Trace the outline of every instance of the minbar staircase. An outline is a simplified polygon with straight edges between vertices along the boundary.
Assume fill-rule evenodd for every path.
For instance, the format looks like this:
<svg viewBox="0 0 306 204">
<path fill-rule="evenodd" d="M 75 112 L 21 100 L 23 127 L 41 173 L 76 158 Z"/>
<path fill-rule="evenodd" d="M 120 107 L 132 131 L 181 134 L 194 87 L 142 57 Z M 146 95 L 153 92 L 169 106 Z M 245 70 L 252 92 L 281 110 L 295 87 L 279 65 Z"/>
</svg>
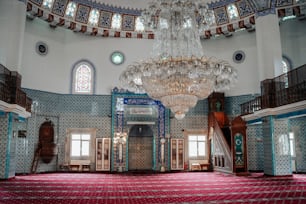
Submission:
<svg viewBox="0 0 306 204">
<path fill-rule="evenodd" d="M 35 174 L 37 171 L 37 169 L 41 153 L 42 148 L 41 144 L 38 144 L 38 145 L 35 151 L 34 158 L 32 162 L 31 171 L 32 174 Z"/>
<path fill-rule="evenodd" d="M 230 122 L 228 118 L 223 109 L 224 105 L 224 93 L 214 93 L 208 98 L 210 106 L 210 112 L 208 116 L 209 135 L 211 140 L 212 148 L 212 162 L 214 171 L 238 174 L 241 175 L 247 174 L 247 161 L 246 138 L 246 124 L 244 120 L 239 116 L 235 118 Z M 216 102 L 219 103 L 217 109 L 213 107 L 215 107 Z"/>
</svg>

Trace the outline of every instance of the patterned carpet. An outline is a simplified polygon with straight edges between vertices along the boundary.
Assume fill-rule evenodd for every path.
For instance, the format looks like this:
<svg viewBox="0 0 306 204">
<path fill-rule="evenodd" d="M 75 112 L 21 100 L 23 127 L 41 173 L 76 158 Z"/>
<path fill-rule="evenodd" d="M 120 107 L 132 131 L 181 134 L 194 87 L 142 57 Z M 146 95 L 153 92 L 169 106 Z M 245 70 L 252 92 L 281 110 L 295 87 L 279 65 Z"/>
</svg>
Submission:
<svg viewBox="0 0 306 204">
<path fill-rule="evenodd" d="M 147 174 L 131 174 L 133 173 L 121 174 L 75 173 L 57 173 L 17 176 L 13 179 L 5 180 L 0 181 L 0 203 L 18 204 L 37 203 L 65 204 L 76 203 L 110 203 L 127 204 L 170 203 L 228 203 L 279 204 L 306 204 L 306 174 L 300 174 L 291 177 L 267 177 L 260 174 L 253 174 L 247 177 L 240 177 L 231 175 L 209 172 L 179 172 L 181 173 Z"/>
</svg>

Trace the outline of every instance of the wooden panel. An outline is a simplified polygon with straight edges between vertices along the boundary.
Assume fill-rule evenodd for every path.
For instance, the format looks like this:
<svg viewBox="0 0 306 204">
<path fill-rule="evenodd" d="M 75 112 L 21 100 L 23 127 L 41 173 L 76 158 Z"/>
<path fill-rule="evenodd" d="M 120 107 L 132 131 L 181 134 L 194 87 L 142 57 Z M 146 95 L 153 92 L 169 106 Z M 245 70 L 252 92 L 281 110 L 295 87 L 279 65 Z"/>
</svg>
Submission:
<svg viewBox="0 0 306 204">
<path fill-rule="evenodd" d="M 152 166 L 153 144 L 152 137 L 130 137 L 129 140 L 128 162 L 129 167 L 128 165 L 129 170 L 152 170 Z"/>
</svg>

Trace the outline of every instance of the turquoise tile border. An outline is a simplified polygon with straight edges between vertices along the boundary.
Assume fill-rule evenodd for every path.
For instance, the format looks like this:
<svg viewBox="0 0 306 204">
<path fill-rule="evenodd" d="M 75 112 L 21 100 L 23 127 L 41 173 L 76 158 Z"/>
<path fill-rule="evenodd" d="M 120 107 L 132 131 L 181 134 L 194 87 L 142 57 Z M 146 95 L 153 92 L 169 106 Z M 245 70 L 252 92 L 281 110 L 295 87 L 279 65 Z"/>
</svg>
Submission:
<svg viewBox="0 0 306 204">
<path fill-rule="evenodd" d="M 12 133 L 13 125 L 13 113 L 8 113 L 8 123 L 7 140 L 6 150 L 5 165 L 6 165 L 5 168 L 5 178 L 9 178 L 10 164 L 10 159 L 11 161 L 10 156 L 11 156 L 10 154 Z"/>
<path fill-rule="evenodd" d="M 276 169 L 275 164 L 276 166 L 275 157 L 275 142 L 274 127 L 274 120 L 273 116 L 269 116 L 270 130 L 271 141 L 272 157 L 272 169 L 273 175 L 276 175 Z"/>
<path fill-rule="evenodd" d="M 305 115 L 306 114 L 306 110 L 299 110 L 301 111 L 289 112 L 291 113 L 281 114 L 276 116 L 277 119 L 285 118 L 294 117 L 302 115 Z"/>
</svg>

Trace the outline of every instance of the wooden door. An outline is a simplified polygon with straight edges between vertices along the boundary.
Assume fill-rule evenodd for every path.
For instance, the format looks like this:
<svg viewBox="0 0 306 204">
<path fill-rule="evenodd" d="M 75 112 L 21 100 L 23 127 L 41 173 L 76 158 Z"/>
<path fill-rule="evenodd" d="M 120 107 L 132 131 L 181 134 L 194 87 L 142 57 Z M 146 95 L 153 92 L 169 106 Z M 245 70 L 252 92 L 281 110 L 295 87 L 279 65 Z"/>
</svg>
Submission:
<svg viewBox="0 0 306 204">
<path fill-rule="evenodd" d="M 129 137 L 128 150 L 128 169 L 131 170 L 152 170 L 152 162 L 153 148 L 153 144 L 152 137 Z"/>
</svg>

